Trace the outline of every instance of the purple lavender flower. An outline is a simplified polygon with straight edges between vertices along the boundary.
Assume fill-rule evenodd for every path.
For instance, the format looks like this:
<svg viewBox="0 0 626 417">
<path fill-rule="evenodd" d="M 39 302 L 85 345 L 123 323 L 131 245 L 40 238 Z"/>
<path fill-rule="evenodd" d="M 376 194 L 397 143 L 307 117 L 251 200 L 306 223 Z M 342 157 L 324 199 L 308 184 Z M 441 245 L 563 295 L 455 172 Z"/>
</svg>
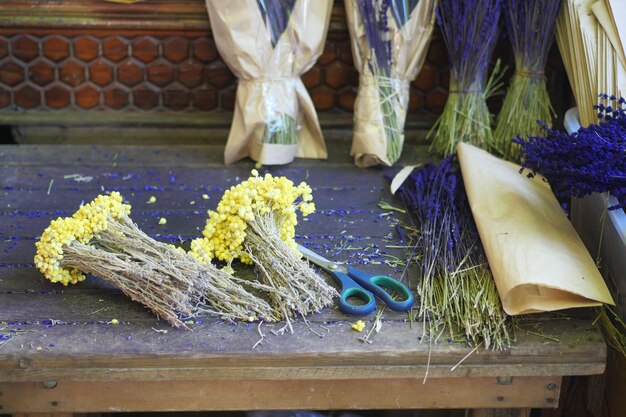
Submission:
<svg viewBox="0 0 626 417">
<path fill-rule="evenodd" d="M 538 73 L 543 74 L 549 50 L 553 42 L 554 34 L 554 26 L 561 4 L 561 0 L 505 0 L 504 7 L 504 16 L 508 35 L 515 55 L 516 67 L 534 74 Z"/>
<path fill-rule="evenodd" d="M 391 41 L 388 36 L 389 30 L 387 14 L 389 7 L 389 0 L 356 0 L 362 20 L 367 41 L 372 51 L 375 62 L 369 62 L 370 70 L 375 74 L 377 73 L 384 76 L 390 76 L 391 72 L 392 60 Z"/>
<path fill-rule="evenodd" d="M 454 78 L 460 82 L 461 88 L 467 88 L 476 81 L 484 81 L 491 54 L 495 45 L 498 31 L 498 24 L 501 8 L 502 0 L 440 0 L 437 10 L 437 20 L 442 32 L 448 51 L 451 67 L 451 72 Z"/>
<path fill-rule="evenodd" d="M 296 0 L 257 0 L 257 4 L 264 20 L 269 29 L 271 38 L 272 46 L 275 47 L 282 34 L 288 26 L 289 19 Z"/>
<path fill-rule="evenodd" d="M 578 131 L 571 134 L 550 128 L 541 121 L 537 122 L 545 129 L 545 136 L 529 136 L 527 141 L 519 136 L 512 141 L 520 145 L 523 161 L 523 167 L 531 170 L 531 176 L 538 172 L 546 178 L 557 198 L 566 199 L 573 197 L 580 197 L 593 193 L 602 193 L 609 192 L 622 203 L 611 208 L 623 207 L 626 196 L 626 112 L 621 107 L 615 108 L 609 106 L 597 105 L 600 121 L 587 127 L 581 127 Z M 619 105 L 624 104 L 624 98 L 619 98 Z M 603 98 L 615 99 L 604 94 Z"/>
<path fill-rule="evenodd" d="M 457 143 L 466 142 L 484 148 L 490 147 L 493 142 L 493 133 L 491 129 L 491 116 L 485 100 L 498 88 L 500 80 L 499 66 L 498 62 L 491 77 L 487 76 L 489 61 L 497 40 L 498 26 L 502 0 L 439 0 L 436 12 L 437 20 L 447 47 L 450 64 L 450 80 L 449 95 L 443 112 L 427 135 L 435 134 L 430 148 L 442 155 L 452 155 Z"/>
<path fill-rule="evenodd" d="M 477 345 L 483 343 L 488 347 L 503 348 L 511 342 L 506 317 L 501 305 L 471 211 L 458 165 L 452 156 L 437 164 L 429 163 L 414 171 L 397 191 L 407 207 L 407 212 L 415 230 L 415 246 L 409 259 L 418 263 L 420 272 L 417 290 L 420 296 L 419 313 L 424 319 L 429 318 L 431 336 L 440 322 L 450 329 L 464 329 L 469 344 Z M 438 328 L 434 333 L 443 333 Z"/>
</svg>

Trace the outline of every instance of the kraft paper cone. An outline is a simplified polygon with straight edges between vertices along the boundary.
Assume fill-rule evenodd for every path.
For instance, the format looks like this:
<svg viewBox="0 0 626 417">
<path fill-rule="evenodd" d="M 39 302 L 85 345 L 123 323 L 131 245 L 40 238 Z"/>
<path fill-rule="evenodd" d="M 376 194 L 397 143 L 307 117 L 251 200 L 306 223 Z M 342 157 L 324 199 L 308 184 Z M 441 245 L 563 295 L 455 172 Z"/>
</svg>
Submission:
<svg viewBox="0 0 626 417">
<path fill-rule="evenodd" d="M 296 0 L 288 24 L 275 46 L 272 46 L 271 37 L 256 0 L 240 0 L 216 1 L 206 0 L 212 30 L 218 50 L 229 68 L 239 78 L 233 120 L 225 151 L 225 163 L 229 164 L 248 156 L 263 164 L 284 164 L 292 161 L 294 157 L 293 147 L 287 145 L 266 147 L 263 139 L 266 129 L 279 124 L 278 116 L 289 116 L 296 122 L 298 136 L 295 157 L 327 159 L 327 153 L 317 115 L 312 100 L 299 77 L 312 67 L 322 52 L 329 24 L 332 0 Z"/>
<path fill-rule="evenodd" d="M 354 107 L 354 129 L 351 153 L 354 157 L 355 164 L 360 167 L 367 167 L 381 164 L 389 166 L 396 162 L 388 157 L 387 144 L 390 130 L 395 134 L 401 148 L 404 140 L 404 127 L 409 94 L 409 82 L 415 79 L 425 60 L 430 39 L 435 23 L 435 0 L 421 0 L 412 12 L 409 20 L 399 28 L 390 10 L 388 14 L 388 23 L 393 54 L 392 72 L 389 77 L 381 79 L 375 78 L 370 66 L 372 57 L 357 4 L 355 0 L 345 0 L 346 16 L 351 39 L 351 46 L 355 67 L 360 74 L 359 89 Z M 397 129 L 385 128 L 381 108 L 383 100 L 389 101 L 398 121 Z M 382 100 L 379 90 L 381 83 L 390 86 L 391 94 Z"/>
<path fill-rule="evenodd" d="M 539 175 L 530 180 L 524 173 L 520 173 L 520 166 L 497 158 L 487 152 L 468 144 L 460 143 L 457 148 L 463 179 L 471 208 L 505 312 L 510 315 L 549 311 L 577 307 L 597 306 L 603 303 L 614 304 L 609 291 L 593 260 L 554 196 L 548 184 Z"/>
</svg>

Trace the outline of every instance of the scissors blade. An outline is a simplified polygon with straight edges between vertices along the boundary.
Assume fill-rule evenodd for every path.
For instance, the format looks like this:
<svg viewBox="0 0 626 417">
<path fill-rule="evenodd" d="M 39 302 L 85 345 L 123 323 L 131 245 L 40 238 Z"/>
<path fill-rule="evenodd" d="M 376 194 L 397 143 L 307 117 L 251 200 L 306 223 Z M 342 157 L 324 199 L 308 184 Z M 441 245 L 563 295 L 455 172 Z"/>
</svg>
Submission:
<svg viewBox="0 0 626 417">
<path fill-rule="evenodd" d="M 305 257 L 311 262 L 320 267 L 328 271 L 334 272 L 335 271 L 340 271 L 341 273 L 341 268 L 335 263 L 327 259 L 305 247 L 299 244 L 296 244 L 298 249 L 303 255 Z"/>
</svg>

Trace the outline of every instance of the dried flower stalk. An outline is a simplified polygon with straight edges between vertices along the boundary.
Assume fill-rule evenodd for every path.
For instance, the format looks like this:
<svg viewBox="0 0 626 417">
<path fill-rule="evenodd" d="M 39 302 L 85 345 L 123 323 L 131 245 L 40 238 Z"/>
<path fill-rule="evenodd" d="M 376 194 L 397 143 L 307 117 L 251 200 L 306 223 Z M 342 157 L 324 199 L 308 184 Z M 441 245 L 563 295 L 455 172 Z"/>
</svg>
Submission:
<svg viewBox="0 0 626 417">
<path fill-rule="evenodd" d="M 132 299 L 145 305 L 157 316 L 166 320 L 176 327 L 188 328 L 182 320 L 206 313 L 212 313 L 231 320 L 272 319 L 271 308 L 266 301 L 248 292 L 239 280 L 210 264 L 203 264 L 182 250 L 155 240 L 144 233 L 128 216 L 129 206 L 121 204 L 121 196 L 116 192 L 109 196 L 100 196 L 90 203 L 80 208 L 74 216 L 53 221 L 37 244 L 36 264 L 49 280 L 66 284 L 84 280 L 84 274 L 88 273 L 110 282 Z"/>
</svg>

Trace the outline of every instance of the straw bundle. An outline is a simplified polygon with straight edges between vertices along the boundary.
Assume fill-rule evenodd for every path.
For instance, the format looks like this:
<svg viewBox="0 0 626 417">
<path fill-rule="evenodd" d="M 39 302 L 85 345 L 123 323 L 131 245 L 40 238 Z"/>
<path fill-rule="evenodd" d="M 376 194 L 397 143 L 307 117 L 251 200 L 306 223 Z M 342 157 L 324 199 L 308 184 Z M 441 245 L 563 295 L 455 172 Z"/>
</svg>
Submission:
<svg viewBox="0 0 626 417">
<path fill-rule="evenodd" d="M 626 57 L 624 53 L 624 42 L 626 42 L 626 8 L 616 0 L 565 0 L 558 18 L 556 38 L 579 111 L 581 126 L 599 122 L 595 105 L 599 102 L 605 105 L 615 104 L 610 100 L 611 96 L 624 96 L 626 92 Z"/>
</svg>

